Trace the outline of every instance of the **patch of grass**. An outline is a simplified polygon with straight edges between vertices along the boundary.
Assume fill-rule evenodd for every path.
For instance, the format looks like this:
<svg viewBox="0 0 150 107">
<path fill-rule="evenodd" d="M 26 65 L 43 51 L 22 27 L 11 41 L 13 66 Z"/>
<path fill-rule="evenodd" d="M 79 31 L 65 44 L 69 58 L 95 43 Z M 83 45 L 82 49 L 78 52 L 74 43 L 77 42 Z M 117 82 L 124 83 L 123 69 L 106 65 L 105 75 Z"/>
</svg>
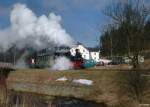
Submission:
<svg viewBox="0 0 150 107">
<path fill-rule="evenodd" d="M 117 83 L 120 88 L 119 91 L 121 95 L 125 94 L 126 95 L 126 99 L 128 99 L 132 101 L 132 102 L 136 102 L 140 104 L 141 103 L 150 103 L 150 78 L 146 77 L 148 76 L 143 76 L 143 75 L 145 72 L 137 70 L 138 71 L 134 70 L 133 71 L 131 70 L 129 71 L 128 71 L 120 75 L 118 79 L 119 80 L 118 83 Z"/>
<path fill-rule="evenodd" d="M 76 70 L 58 71 L 53 71 L 42 69 L 26 69 L 22 70 L 18 70 L 10 73 L 10 74 L 7 81 L 8 85 L 12 86 L 11 85 L 12 81 L 13 82 L 17 84 L 18 82 L 23 84 L 26 83 L 37 84 L 38 87 L 43 87 L 43 84 L 49 86 L 57 86 L 56 90 L 53 90 L 53 93 L 57 92 L 57 88 L 60 96 L 64 96 L 71 95 L 68 97 L 75 97 L 72 95 L 76 95 L 75 96 L 85 100 L 90 100 L 95 101 L 99 103 L 104 102 L 109 105 L 115 105 L 119 104 L 122 105 L 118 102 L 126 102 L 130 101 L 130 99 L 127 93 L 130 93 L 127 91 L 125 92 L 124 90 L 126 85 L 125 85 L 124 81 L 128 73 L 128 70 L 125 71 L 121 70 L 104 70 L 94 69 Z M 91 86 L 87 86 L 79 84 L 75 84 L 71 82 L 74 79 L 88 79 L 93 81 L 93 85 Z M 57 79 L 64 76 L 66 77 L 70 80 L 66 82 L 59 82 L 55 80 Z M 120 105 L 116 106 L 119 107 L 119 106 Z M 33 93 L 32 89 L 31 90 Z M 38 94 L 38 89 L 37 92 Z M 58 92 L 57 95 L 58 97 Z M 66 86 L 66 90 L 65 88 Z"/>
</svg>

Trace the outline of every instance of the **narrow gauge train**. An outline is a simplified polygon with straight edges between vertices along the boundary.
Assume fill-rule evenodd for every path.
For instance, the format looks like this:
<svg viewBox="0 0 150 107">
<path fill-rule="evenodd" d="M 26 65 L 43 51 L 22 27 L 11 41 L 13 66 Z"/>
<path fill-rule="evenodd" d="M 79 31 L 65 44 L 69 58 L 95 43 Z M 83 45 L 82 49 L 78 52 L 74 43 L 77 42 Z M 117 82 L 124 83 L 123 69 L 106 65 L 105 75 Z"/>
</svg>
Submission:
<svg viewBox="0 0 150 107">
<path fill-rule="evenodd" d="M 83 59 L 81 54 L 78 49 L 76 49 L 76 53 L 75 56 L 72 56 L 70 52 L 70 49 L 67 47 L 58 47 L 60 48 L 56 48 L 52 50 L 44 50 L 43 52 L 32 55 L 32 57 L 30 57 L 30 59 L 29 63 L 30 67 L 35 68 L 44 68 L 51 67 L 54 63 L 55 59 L 57 59 L 59 57 L 64 56 L 68 58 L 72 63 L 73 65 L 73 69 L 80 69 L 94 67 L 96 64 L 97 63 L 93 60 L 87 60 Z"/>
</svg>

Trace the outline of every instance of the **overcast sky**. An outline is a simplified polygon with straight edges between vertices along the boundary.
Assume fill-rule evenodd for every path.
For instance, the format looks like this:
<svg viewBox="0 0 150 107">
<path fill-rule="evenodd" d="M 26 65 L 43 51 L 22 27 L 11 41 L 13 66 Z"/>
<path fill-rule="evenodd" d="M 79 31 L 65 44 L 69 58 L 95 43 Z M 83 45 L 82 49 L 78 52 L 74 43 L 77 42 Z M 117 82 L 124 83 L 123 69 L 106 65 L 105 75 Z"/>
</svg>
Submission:
<svg viewBox="0 0 150 107">
<path fill-rule="evenodd" d="M 109 22 L 109 18 L 106 17 L 102 12 L 103 9 L 110 3 L 111 3 L 111 0 L 0 0 L 0 29 L 3 29 L 9 26 L 10 24 L 10 13 L 12 8 L 14 4 L 18 3 L 22 3 L 28 5 L 26 6 L 32 10 L 32 11 L 36 13 L 37 16 L 44 14 L 48 15 L 51 12 L 53 12 L 61 16 L 62 18 L 62 25 L 66 30 L 75 40 L 80 42 L 86 45 L 87 46 L 94 46 L 98 44 L 100 33 L 101 28 L 102 30 L 102 26 Z"/>
</svg>

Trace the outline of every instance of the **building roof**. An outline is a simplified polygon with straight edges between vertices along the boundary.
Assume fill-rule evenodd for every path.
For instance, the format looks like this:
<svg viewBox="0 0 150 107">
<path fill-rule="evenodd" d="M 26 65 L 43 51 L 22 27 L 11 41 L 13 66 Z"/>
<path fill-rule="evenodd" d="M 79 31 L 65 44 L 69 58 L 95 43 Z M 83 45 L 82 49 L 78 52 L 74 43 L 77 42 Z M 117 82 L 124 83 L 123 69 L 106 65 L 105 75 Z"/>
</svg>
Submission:
<svg viewBox="0 0 150 107">
<path fill-rule="evenodd" d="M 70 47 L 66 46 L 58 46 L 60 47 L 55 47 L 43 49 L 44 50 L 39 51 L 37 55 L 40 56 L 49 55 L 53 55 L 57 53 L 65 53 L 70 52 Z"/>
<path fill-rule="evenodd" d="M 63 46 L 59 47 L 56 47 L 55 49 L 55 53 L 63 53 L 70 52 L 70 48 L 68 47 Z"/>
<path fill-rule="evenodd" d="M 87 47 L 83 44 L 79 42 L 77 42 L 77 45 L 81 45 L 85 48 L 91 52 L 99 52 L 100 51 L 99 47 Z"/>
</svg>

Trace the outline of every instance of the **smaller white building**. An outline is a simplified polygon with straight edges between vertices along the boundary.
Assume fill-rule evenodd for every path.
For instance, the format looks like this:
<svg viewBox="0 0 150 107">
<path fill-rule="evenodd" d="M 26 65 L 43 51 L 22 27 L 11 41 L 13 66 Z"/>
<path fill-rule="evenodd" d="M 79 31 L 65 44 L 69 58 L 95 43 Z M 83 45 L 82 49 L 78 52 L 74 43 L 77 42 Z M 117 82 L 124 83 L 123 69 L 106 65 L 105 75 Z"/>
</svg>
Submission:
<svg viewBox="0 0 150 107">
<path fill-rule="evenodd" d="M 82 56 L 82 58 L 86 59 L 87 60 L 92 59 L 96 61 L 97 62 L 99 62 L 100 56 L 100 51 L 98 49 L 88 48 L 87 48 L 81 44 L 78 44 L 78 45 L 70 49 L 71 55 L 75 56 L 76 53 L 76 49 L 78 49 Z"/>
<path fill-rule="evenodd" d="M 99 58 L 100 60 L 99 55 L 100 55 L 99 52 L 90 52 L 91 56 L 91 58 L 97 62 L 99 62 Z"/>
</svg>

